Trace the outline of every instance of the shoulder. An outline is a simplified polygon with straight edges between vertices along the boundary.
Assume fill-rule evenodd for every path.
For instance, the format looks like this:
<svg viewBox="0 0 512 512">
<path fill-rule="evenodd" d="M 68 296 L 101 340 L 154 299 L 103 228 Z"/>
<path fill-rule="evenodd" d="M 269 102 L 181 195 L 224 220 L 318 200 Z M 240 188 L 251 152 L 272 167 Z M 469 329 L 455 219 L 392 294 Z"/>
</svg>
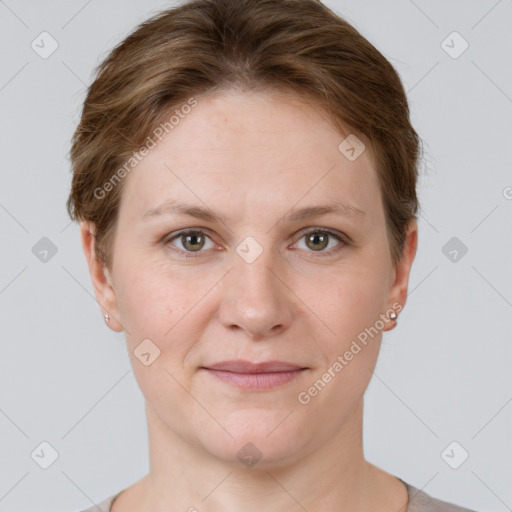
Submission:
<svg viewBox="0 0 512 512">
<path fill-rule="evenodd" d="M 406 512 L 476 512 L 476 511 L 458 506 L 435 498 L 409 484 L 402 480 L 406 487 L 409 497 L 409 504 Z"/>
<path fill-rule="evenodd" d="M 120 490 L 119 492 L 105 499 L 101 502 L 96 505 L 94 505 L 91 507 L 80 512 L 110 512 L 112 504 L 114 500 L 121 492 Z"/>
</svg>

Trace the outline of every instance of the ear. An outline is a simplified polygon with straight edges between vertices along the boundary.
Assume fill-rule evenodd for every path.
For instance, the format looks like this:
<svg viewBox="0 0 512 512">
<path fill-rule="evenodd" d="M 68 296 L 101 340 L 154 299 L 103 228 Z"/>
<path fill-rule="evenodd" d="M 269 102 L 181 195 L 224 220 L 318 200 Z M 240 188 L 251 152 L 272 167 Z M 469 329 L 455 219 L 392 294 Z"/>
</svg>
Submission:
<svg viewBox="0 0 512 512">
<path fill-rule="evenodd" d="M 97 254 L 95 248 L 95 225 L 87 221 L 83 221 L 80 225 L 81 237 L 82 245 L 89 268 L 90 274 L 96 297 L 103 315 L 108 314 L 110 318 L 108 326 L 115 331 L 120 332 L 124 330 L 119 320 L 119 313 L 117 304 L 117 300 L 112 278 L 110 273 L 101 259 Z"/>
<path fill-rule="evenodd" d="M 409 278 L 412 265 L 416 254 L 418 239 L 418 232 L 417 223 L 414 218 L 409 224 L 407 231 L 401 260 L 397 264 L 393 270 L 392 284 L 388 296 L 388 308 L 394 310 L 398 315 L 405 305 L 407 297 Z M 384 331 L 390 330 L 396 325 L 393 321 Z"/>
</svg>

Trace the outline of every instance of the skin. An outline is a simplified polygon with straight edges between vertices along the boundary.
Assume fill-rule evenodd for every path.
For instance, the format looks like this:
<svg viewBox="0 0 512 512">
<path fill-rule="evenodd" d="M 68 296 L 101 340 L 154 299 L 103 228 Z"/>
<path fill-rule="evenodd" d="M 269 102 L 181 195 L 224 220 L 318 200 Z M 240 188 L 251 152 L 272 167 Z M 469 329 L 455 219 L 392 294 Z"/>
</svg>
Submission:
<svg viewBox="0 0 512 512">
<path fill-rule="evenodd" d="M 82 241 L 96 295 L 102 311 L 110 314 L 109 328 L 125 333 L 134 374 L 146 401 L 150 454 L 150 473 L 121 493 L 112 506 L 113 512 L 142 511 L 318 511 L 400 511 L 407 507 L 407 490 L 401 481 L 364 460 L 362 444 L 363 396 L 375 368 L 383 332 L 394 328 L 396 321 L 389 321 L 308 404 L 299 403 L 298 394 L 310 388 L 350 347 L 354 339 L 394 305 L 405 306 L 410 270 L 417 248 L 417 224 L 411 223 L 400 264 L 392 265 L 374 159 L 369 144 L 358 158 L 351 162 L 337 149 L 344 137 L 329 123 L 325 112 L 294 95 L 275 91 L 253 92 L 236 89 L 198 98 L 198 105 L 134 168 L 126 178 L 114 241 L 112 269 L 105 268 L 94 251 L 93 226 L 84 221 L 81 226 Z M 219 380 L 199 367 L 229 359 L 288 361 L 309 369 L 291 382 L 266 391 L 243 391 Z M 175 213 L 141 220 L 143 213 L 171 198 L 185 201 L 225 216 L 224 224 Z M 366 214 L 351 218 L 329 214 L 291 224 L 287 218 L 292 209 L 341 201 L 359 208 Z M 147 367 L 132 352 L 147 337 L 160 349 L 160 355 Z M 249 264 L 235 250 L 250 235 L 263 248 L 259 257 Z M 249 441 L 258 448 L 262 458 L 251 468 L 240 461 L 236 454 Z M 313 228 L 330 230 L 348 236 L 348 245 L 332 236 L 326 241 L 309 242 L 305 234 Z M 189 243 L 175 233 L 186 228 L 202 229 L 204 236 Z"/>
</svg>

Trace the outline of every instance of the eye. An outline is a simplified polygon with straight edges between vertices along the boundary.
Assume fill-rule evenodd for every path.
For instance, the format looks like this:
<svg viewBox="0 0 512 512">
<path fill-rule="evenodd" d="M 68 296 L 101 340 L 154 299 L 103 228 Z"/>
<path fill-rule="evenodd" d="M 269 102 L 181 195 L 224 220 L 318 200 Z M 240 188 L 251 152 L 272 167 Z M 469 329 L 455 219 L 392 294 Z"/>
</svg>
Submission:
<svg viewBox="0 0 512 512">
<path fill-rule="evenodd" d="M 179 233 L 174 236 L 166 241 L 166 244 L 176 240 L 180 242 L 183 248 L 177 248 L 178 251 L 187 253 L 194 252 L 201 252 L 201 248 L 205 247 L 205 242 L 206 238 L 210 239 L 203 231 L 199 230 L 187 230 Z M 185 254 L 185 257 L 196 257 L 193 255 Z M 206 248 L 213 248 L 213 242 L 211 246 Z"/>
<path fill-rule="evenodd" d="M 197 257 L 194 253 L 205 252 L 201 249 L 212 249 L 214 245 L 210 238 L 204 231 L 197 229 L 188 229 L 178 233 L 164 241 L 164 245 L 170 245 L 172 250 L 178 252 L 182 257 L 189 258 Z M 302 234 L 299 241 L 305 238 L 306 249 L 310 252 L 315 252 L 322 256 L 328 256 L 336 252 L 349 243 L 339 234 L 330 230 L 322 228 L 314 228 Z M 342 243 L 333 249 L 325 250 L 330 244 L 332 238 Z M 181 248 L 173 243 L 175 241 L 181 244 Z M 210 244 L 209 248 L 205 242 L 210 239 Z"/>
<path fill-rule="evenodd" d="M 315 228 L 308 231 L 302 235 L 299 241 L 305 238 L 305 244 L 307 249 L 310 249 L 310 252 L 319 252 L 323 256 L 325 252 L 326 256 L 341 249 L 344 245 L 348 245 L 341 235 L 329 230 L 321 228 Z M 327 251 L 325 250 L 332 238 L 342 243 L 336 247 Z"/>
</svg>

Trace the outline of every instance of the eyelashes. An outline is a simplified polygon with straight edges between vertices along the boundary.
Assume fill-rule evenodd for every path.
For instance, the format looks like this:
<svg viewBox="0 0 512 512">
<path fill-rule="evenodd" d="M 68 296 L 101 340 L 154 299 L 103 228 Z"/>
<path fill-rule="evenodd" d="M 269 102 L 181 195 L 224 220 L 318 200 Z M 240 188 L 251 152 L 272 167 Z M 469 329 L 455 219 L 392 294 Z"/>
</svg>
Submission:
<svg viewBox="0 0 512 512">
<path fill-rule="evenodd" d="M 208 233 L 202 229 L 187 229 L 173 234 L 165 238 L 163 244 L 180 257 L 187 258 L 197 258 L 205 255 L 208 249 L 213 249 L 214 245 Z M 350 244 L 346 236 L 326 228 L 315 227 L 301 233 L 295 245 L 303 239 L 306 238 L 306 243 L 321 240 L 323 242 L 327 240 L 330 246 L 331 238 L 338 242 L 336 246 L 327 250 L 324 248 L 317 250 L 311 249 L 306 245 L 306 249 L 300 249 L 319 257 L 328 257 L 336 254 L 344 247 Z M 198 245 L 204 240 L 203 245 L 197 250 L 188 250 L 183 244 L 185 239 L 185 244 Z M 180 241 L 183 248 L 179 248 L 172 243 L 176 240 Z M 205 248 L 208 239 L 210 242 L 211 246 Z M 311 240 L 311 235 L 320 235 L 320 237 L 314 237 Z"/>
</svg>

